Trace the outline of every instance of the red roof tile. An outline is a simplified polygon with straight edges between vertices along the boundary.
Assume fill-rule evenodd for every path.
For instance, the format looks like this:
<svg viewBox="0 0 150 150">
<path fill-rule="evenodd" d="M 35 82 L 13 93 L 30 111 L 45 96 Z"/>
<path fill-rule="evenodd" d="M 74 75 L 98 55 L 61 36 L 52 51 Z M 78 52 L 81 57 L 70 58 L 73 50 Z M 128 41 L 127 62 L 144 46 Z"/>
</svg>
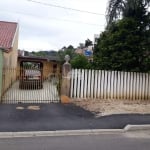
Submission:
<svg viewBox="0 0 150 150">
<path fill-rule="evenodd" d="M 12 45 L 15 34 L 17 27 L 17 23 L 13 22 L 8 22 L 0 21 L 0 47 L 8 50 L 9 49 L 13 46 Z"/>
</svg>

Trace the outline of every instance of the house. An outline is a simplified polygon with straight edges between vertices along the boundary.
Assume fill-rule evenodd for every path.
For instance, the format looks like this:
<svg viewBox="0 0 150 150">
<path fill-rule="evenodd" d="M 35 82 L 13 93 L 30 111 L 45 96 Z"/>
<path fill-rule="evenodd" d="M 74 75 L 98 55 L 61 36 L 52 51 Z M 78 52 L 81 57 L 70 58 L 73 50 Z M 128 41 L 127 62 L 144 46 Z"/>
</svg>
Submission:
<svg viewBox="0 0 150 150">
<path fill-rule="evenodd" d="M 81 54 L 82 56 L 83 52 L 83 49 L 79 48 L 78 47 L 75 51 L 76 54 Z"/>
<path fill-rule="evenodd" d="M 2 51 L 0 49 L 0 95 L 1 97 L 2 87 L 2 75 L 3 63 Z"/>
<path fill-rule="evenodd" d="M 75 51 L 76 54 L 83 55 L 87 58 L 89 62 L 93 61 L 93 46 L 92 45 L 90 46 L 81 48 L 77 48 Z"/>
<path fill-rule="evenodd" d="M 11 73 L 11 69 L 16 69 L 17 67 L 18 48 L 18 23 L 14 22 L 10 22 L 0 21 L 0 96 L 8 89 L 12 82 L 16 80 L 16 74 L 13 70 Z M 4 83 L 6 84 L 3 84 Z"/>
<path fill-rule="evenodd" d="M 18 70 L 17 68 L 18 72 L 17 75 L 19 78 L 19 73 L 20 75 L 19 71 L 21 70 L 21 66 L 22 62 L 35 63 L 39 63 L 41 64 L 43 73 L 42 72 L 43 76 L 43 79 L 47 79 L 50 75 L 59 75 L 61 72 L 61 66 L 60 62 L 58 58 L 53 56 L 41 57 L 43 56 L 39 57 L 41 56 L 20 56 L 22 55 L 18 56 L 18 68 L 17 66 Z"/>
</svg>

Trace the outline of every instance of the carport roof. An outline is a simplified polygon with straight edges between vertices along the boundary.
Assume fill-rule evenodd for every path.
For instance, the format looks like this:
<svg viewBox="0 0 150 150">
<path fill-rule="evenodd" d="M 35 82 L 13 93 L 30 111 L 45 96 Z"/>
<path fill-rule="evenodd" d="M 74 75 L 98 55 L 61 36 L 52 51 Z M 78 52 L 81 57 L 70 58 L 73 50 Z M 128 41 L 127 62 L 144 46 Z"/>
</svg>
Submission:
<svg viewBox="0 0 150 150">
<path fill-rule="evenodd" d="M 44 57 L 40 56 L 18 56 L 18 59 L 25 60 L 39 61 L 54 61 L 59 62 L 60 61 L 58 56 L 48 56 Z"/>
<path fill-rule="evenodd" d="M 52 61 L 59 62 L 59 58 L 58 57 L 50 56 L 44 57 L 30 56 L 18 56 L 18 59 L 21 60 L 25 61 L 25 60 L 29 61 L 27 60 L 34 61 Z"/>
<path fill-rule="evenodd" d="M 25 60 L 30 61 L 48 61 L 47 58 L 36 57 L 32 56 L 33 57 L 29 56 L 18 56 L 19 61 L 20 60 L 27 61 Z"/>
</svg>

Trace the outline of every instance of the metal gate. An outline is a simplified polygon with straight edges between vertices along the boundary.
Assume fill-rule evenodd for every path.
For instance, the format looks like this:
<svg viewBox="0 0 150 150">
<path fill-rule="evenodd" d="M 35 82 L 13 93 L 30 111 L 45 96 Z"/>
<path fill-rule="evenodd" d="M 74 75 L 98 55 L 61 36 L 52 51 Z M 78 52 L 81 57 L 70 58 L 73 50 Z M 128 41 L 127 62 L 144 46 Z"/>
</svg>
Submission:
<svg viewBox="0 0 150 150">
<path fill-rule="evenodd" d="M 53 102 L 55 103 L 60 102 L 60 98 L 59 94 L 60 84 L 61 75 L 57 73 L 52 73 L 47 70 L 45 70 L 42 68 L 35 68 L 37 67 L 31 68 L 29 66 L 27 67 L 25 69 L 25 67 L 17 69 L 15 68 L 4 68 L 3 71 L 2 93 L 1 102 L 4 103 L 8 104 L 25 103 L 49 103 Z"/>
</svg>

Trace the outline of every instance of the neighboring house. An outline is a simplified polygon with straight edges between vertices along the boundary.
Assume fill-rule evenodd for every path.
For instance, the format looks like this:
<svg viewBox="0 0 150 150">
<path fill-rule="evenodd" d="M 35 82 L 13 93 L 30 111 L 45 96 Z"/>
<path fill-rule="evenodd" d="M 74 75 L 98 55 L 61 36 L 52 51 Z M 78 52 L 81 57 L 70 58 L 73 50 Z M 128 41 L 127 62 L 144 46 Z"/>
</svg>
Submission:
<svg viewBox="0 0 150 150">
<path fill-rule="evenodd" d="M 0 58 L 2 62 L 3 60 L 3 66 L 1 63 L 0 68 L 1 69 L 0 72 L 1 72 L 0 77 L 1 78 L 0 85 L 1 83 L 0 87 L 1 87 L 3 86 L 2 91 L 0 88 L 2 94 L 9 88 L 13 81 L 14 82 L 16 79 L 16 72 L 12 71 L 13 68 L 15 70 L 17 66 L 18 48 L 18 23 L 12 22 L 10 22 L 0 21 Z"/>
<path fill-rule="evenodd" d="M 18 68 L 17 70 L 19 71 L 21 66 L 20 67 L 21 62 L 36 62 L 36 63 L 38 62 L 42 64 L 43 74 L 43 79 L 47 79 L 50 75 L 55 75 L 53 74 L 59 75 L 61 72 L 61 67 L 60 62 L 58 58 L 51 56 L 52 57 L 48 56 L 50 57 L 45 57 L 29 56 L 18 56 Z M 18 77 L 20 73 L 20 72 L 18 72 Z"/>
<path fill-rule="evenodd" d="M 79 48 L 78 47 L 75 51 L 76 54 L 81 54 L 82 56 L 83 52 L 83 49 Z"/>
<path fill-rule="evenodd" d="M 90 61 L 93 61 L 93 46 L 90 46 L 82 48 L 77 48 L 75 51 L 76 54 L 83 55 L 86 57 L 88 57 L 86 58 Z"/>
</svg>

